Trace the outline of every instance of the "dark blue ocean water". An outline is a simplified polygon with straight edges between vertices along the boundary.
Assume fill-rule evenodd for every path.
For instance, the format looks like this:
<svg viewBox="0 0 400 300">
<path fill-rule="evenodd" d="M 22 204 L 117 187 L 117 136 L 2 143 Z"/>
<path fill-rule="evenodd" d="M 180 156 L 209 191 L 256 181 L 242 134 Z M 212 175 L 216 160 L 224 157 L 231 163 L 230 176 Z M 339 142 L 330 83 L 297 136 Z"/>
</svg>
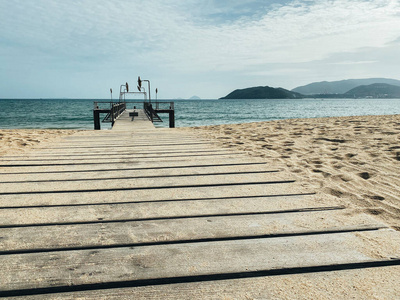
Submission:
<svg viewBox="0 0 400 300">
<path fill-rule="evenodd" d="M 252 122 L 294 118 L 309 118 L 339 116 L 380 115 L 400 114 L 400 99 L 316 99 L 276 100 L 167 100 L 175 102 L 175 109 L 176 127 L 180 127 Z M 44 128 L 67 129 L 93 129 L 93 102 L 105 100 L 83 99 L 0 99 L 0 129 L 17 128 Z M 161 115 L 165 122 L 155 125 L 164 127 L 168 126 L 168 115 Z M 102 123 L 102 129 L 110 128 L 109 124 Z"/>
</svg>

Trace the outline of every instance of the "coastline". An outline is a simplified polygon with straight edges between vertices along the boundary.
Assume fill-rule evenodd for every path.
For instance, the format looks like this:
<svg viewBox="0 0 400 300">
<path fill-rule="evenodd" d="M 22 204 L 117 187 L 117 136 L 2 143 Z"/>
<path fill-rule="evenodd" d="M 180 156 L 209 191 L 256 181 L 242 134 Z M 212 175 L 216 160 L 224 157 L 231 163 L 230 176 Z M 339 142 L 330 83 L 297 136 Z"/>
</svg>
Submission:
<svg viewBox="0 0 400 300">
<path fill-rule="evenodd" d="M 182 130 L 191 130 L 213 139 L 222 146 L 247 152 L 251 156 L 262 157 L 269 163 L 278 163 L 285 166 L 285 169 L 313 188 L 323 197 L 334 197 L 339 202 L 378 218 L 386 223 L 394 229 L 400 230 L 400 115 L 333 117 L 326 118 L 304 119 L 287 119 L 283 120 L 251 123 L 195 127 Z"/>
</svg>

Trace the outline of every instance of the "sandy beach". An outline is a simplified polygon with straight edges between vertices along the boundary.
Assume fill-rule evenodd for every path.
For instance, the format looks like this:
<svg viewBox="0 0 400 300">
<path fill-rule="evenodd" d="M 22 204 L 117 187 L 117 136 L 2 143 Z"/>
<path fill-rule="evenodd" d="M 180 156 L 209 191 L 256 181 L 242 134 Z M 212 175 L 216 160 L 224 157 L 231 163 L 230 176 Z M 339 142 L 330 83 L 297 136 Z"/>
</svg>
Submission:
<svg viewBox="0 0 400 300">
<path fill-rule="evenodd" d="M 285 166 L 288 171 L 297 175 L 298 179 L 312 185 L 321 195 L 334 196 L 342 203 L 351 207 L 362 210 L 382 220 L 395 229 L 400 231 L 400 114 L 389 116 L 372 116 L 340 117 L 308 119 L 296 119 L 242 124 L 196 127 L 182 130 L 192 130 L 214 139 L 222 146 L 244 151 L 253 156 L 262 157 L 269 162 L 275 162 Z"/>
<path fill-rule="evenodd" d="M 294 119 L 229 125 L 207 126 L 176 129 L 192 131 L 213 139 L 223 147 L 244 151 L 252 156 L 261 157 L 271 164 L 283 165 L 291 173 L 323 195 L 336 197 L 340 202 L 374 215 L 399 231 L 400 228 L 400 114 L 389 116 L 369 116 L 305 119 Z M 0 130 L 0 155 L 10 155 L 23 153 L 50 143 L 53 143 L 65 136 L 77 133 L 77 130 L 41 130 L 17 129 L 19 130 Z"/>
<path fill-rule="evenodd" d="M 65 136 L 73 134 L 77 132 L 77 130 L 62 130 L 40 129 L 0 129 L 0 156 L 7 155 L 20 154 L 42 146 L 51 143 L 55 142 Z"/>
<path fill-rule="evenodd" d="M 364 212 L 382 221 L 396 230 L 400 230 L 400 131 L 400 116 L 376 116 L 286 120 L 232 125 L 207 126 L 174 129 L 180 131 L 187 131 L 210 138 L 222 147 L 243 151 L 252 156 L 263 158 L 271 166 L 275 165 L 294 175 L 305 187 L 309 187 L 318 193 L 318 197 L 322 201 L 329 198 L 350 208 L 352 213 Z M 400 296 L 398 265 L 379 268 L 372 268 L 316 273 L 241 279 L 211 283 L 211 288 L 201 282 L 179 285 L 183 289 L 175 289 L 170 293 L 176 293 L 176 298 L 190 298 L 190 294 L 203 289 L 205 298 L 234 299 L 263 299 L 267 298 L 284 299 L 346 299 L 350 298 L 389 299 Z M 75 130 L 0 130 L 0 156 L 27 153 L 52 144 L 71 134 L 81 134 Z M 378 259 L 390 251 L 385 247 L 399 247 L 396 242 L 380 245 L 372 239 L 367 241 L 368 249 L 362 249 L 372 257 Z M 159 286 L 159 291 L 146 287 L 128 289 L 129 292 L 161 298 L 165 291 L 163 286 Z M 61 299 L 69 295 L 60 294 Z"/>
</svg>

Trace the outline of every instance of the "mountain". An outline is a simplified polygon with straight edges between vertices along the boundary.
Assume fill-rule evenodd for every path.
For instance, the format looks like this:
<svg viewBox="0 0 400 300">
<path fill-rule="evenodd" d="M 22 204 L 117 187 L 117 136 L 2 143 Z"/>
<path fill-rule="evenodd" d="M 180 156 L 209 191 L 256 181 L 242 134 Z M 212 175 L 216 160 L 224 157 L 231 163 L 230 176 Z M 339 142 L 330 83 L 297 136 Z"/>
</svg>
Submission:
<svg viewBox="0 0 400 300">
<path fill-rule="evenodd" d="M 264 87 L 260 86 L 258 87 L 254 87 L 242 89 L 238 89 L 232 92 L 226 96 L 219 99 L 295 99 L 304 98 L 301 94 L 294 92 L 281 88 L 274 88 L 267 86 Z"/>
<path fill-rule="evenodd" d="M 195 95 L 193 96 L 188 100 L 201 100 L 201 98 Z"/>
<path fill-rule="evenodd" d="M 353 79 L 337 81 L 327 82 L 328 81 L 318 82 L 312 83 L 307 85 L 294 88 L 292 92 L 300 93 L 304 95 L 321 94 L 343 94 L 347 92 L 352 89 L 362 85 L 369 85 L 377 83 L 383 83 L 398 86 L 400 86 L 400 80 L 380 78 L 371 78 L 367 79 Z"/>
<path fill-rule="evenodd" d="M 345 97 L 366 98 L 400 98 L 400 86 L 393 85 L 381 83 L 377 83 L 369 85 L 362 85 L 352 89 L 345 93 Z"/>
</svg>

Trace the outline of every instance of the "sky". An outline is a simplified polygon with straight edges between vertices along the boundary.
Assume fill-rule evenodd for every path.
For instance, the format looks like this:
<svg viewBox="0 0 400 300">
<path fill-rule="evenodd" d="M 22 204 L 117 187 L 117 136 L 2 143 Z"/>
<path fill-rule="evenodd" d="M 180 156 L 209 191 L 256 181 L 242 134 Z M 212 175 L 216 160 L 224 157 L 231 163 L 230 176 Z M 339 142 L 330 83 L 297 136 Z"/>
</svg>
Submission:
<svg viewBox="0 0 400 300">
<path fill-rule="evenodd" d="M 159 99 L 189 98 L 195 95 L 205 99 L 221 98 L 235 89 L 257 86 L 281 87 L 290 89 L 313 82 L 376 77 L 400 79 L 400 0 L 321 0 L 317 1 L 283 0 L 42 0 L 0 0 L 0 98 L 93 98 L 110 99 L 110 87 L 114 98 L 118 98 L 119 87 L 127 81 L 131 87 L 135 87 L 138 76 L 151 82 L 150 90 L 153 98 L 157 87 Z"/>
</svg>

